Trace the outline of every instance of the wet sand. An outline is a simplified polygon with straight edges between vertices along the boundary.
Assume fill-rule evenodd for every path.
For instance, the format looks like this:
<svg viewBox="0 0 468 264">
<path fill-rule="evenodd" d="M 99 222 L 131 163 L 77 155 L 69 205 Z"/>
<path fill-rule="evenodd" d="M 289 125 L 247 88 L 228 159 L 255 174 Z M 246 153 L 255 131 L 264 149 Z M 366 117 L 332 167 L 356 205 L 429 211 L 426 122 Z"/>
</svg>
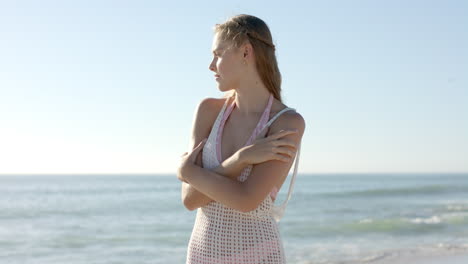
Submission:
<svg viewBox="0 0 468 264">
<path fill-rule="evenodd" d="M 374 264 L 468 264 L 468 253 L 462 254 L 449 255 L 429 256 L 407 256 L 384 259 L 379 261 L 367 262 Z"/>
</svg>

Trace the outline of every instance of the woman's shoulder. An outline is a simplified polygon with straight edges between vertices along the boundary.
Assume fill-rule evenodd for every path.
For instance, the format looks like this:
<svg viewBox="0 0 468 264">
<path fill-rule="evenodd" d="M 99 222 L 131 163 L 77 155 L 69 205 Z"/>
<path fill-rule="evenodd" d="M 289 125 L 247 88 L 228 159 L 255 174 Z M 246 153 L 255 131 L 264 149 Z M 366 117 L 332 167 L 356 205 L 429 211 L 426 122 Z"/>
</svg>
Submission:
<svg viewBox="0 0 468 264">
<path fill-rule="evenodd" d="M 279 116 L 276 121 L 277 122 L 273 122 L 272 127 L 275 126 L 280 129 L 285 129 L 285 127 L 292 127 L 296 128 L 300 130 L 305 128 L 305 120 L 301 114 L 294 109 L 295 110 L 286 111 Z"/>
<path fill-rule="evenodd" d="M 218 115 L 221 110 L 226 99 L 227 98 L 218 98 L 209 97 L 202 99 L 199 103 L 196 112 L 197 119 L 205 125 L 202 125 L 211 128 Z"/>
<path fill-rule="evenodd" d="M 198 107 L 201 112 L 206 115 L 214 114 L 216 115 L 221 109 L 227 98 L 218 98 L 208 97 L 201 100 Z"/>
<path fill-rule="evenodd" d="M 286 111 L 285 111 L 278 116 L 271 124 L 269 129 L 268 134 L 272 134 L 282 130 L 297 129 L 300 135 L 302 136 L 306 125 L 304 117 L 294 108 L 286 105 L 282 103 L 278 103 L 276 106 L 274 111 L 272 111 L 274 116 L 275 115 L 287 108 L 291 109 Z"/>
<path fill-rule="evenodd" d="M 218 114 L 221 109 L 223 103 L 223 99 L 214 98 L 208 97 L 210 98 L 205 98 L 200 101 L 195 111 L 195 117 L 193 127 L 194 125 L 193 131 L 195 142 L 199 142 L 200 140 L 209 136 L 210 132 Z"/>
</svg>

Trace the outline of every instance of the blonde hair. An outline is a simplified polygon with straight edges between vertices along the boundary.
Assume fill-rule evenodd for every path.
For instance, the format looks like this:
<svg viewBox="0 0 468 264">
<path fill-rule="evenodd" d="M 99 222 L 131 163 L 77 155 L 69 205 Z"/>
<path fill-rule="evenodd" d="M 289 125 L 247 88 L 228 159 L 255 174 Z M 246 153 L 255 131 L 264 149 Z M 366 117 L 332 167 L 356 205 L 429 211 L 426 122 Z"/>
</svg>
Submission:
<svg viewBox="0 0 468 264">
<path fill-rule="evenodd" d="M 267 88 L 278 101 L 282 102 L 281 97 L 281 74 L 279 70 L 275 52 L 275 46 L 273 43 L 271 33 L 266 23 L 261 19 L 251 15 L 241 14 L 230 18 L 221 24 L 215 24 L 213 29 L 215 33 L 217 33 L 221 41 L 225 41 L 231 45 L 231 47 L 240 48 L 245 42 L 249 42 L 255 51 L 256 67 L 262 81 Z M 226 93 L 224 97 L 230 97 L 235 94 L 235 90 L 232 90 L 231 93 Z"/>
</svg>

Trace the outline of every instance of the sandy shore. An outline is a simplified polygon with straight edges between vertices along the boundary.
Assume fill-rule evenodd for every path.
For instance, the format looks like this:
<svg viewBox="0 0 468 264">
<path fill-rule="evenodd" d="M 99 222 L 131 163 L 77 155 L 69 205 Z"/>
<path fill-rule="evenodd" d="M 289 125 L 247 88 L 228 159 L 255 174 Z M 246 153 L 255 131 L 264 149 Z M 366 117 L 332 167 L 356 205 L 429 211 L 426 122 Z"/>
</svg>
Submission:
<svg viewBox="0 0 468 264">
<path fill-rule="evenodd" d="M 468 264 L 468 253 L 451 255 L 427 256 L 407 256 L 391 258 L 387 259 L 383 259 L 379 261 L 369 262 L 367 263 L 378 264 Z"/>
</svg>

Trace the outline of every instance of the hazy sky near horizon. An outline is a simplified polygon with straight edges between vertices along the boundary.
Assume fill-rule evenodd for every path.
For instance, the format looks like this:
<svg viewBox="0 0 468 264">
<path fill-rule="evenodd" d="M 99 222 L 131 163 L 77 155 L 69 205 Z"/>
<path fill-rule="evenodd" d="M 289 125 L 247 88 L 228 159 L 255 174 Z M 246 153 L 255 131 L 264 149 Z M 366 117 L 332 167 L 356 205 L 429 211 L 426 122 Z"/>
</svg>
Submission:
<svg viewBox="0 0 468 264">
<path fill-rule="evenodd" d="M 176 171 L 180 155 L 188 149 L 194 110 L 203 97 L 222 97 L 208 65 L 211 61 L 212 27 L 233 15 L 244 13 L 261 17 L 270 26 L 283 79 L 282 84 L 284 103 L 296 109 L 306 119 L 306 130 L 302 143 L 299 173 L 350 172 L 468 172 L 468 2 L 461 1 L 301 1 L 287 4 L 283 1 L 160 1 L 46 1 L 4 1 L 0 6 L 0 174 L 23 173 L 172 173 Z"/>
</svg>

